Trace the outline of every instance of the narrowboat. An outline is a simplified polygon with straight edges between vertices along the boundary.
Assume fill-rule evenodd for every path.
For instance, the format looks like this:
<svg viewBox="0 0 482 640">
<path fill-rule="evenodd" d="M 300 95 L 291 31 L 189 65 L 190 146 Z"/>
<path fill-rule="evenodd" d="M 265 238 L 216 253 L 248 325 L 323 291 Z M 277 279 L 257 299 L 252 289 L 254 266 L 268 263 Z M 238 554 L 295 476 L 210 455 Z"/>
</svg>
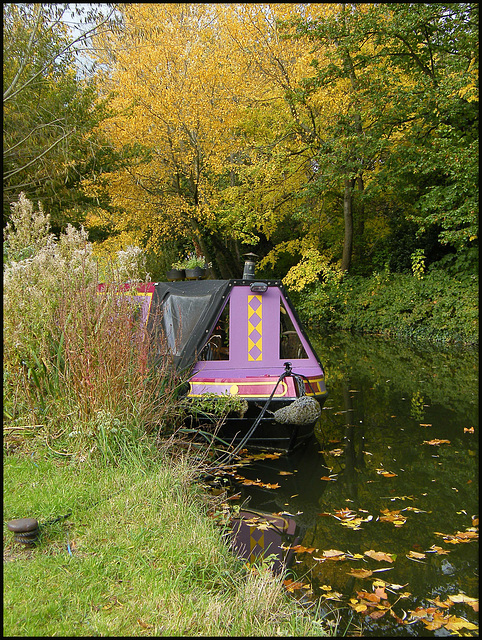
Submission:
<svg viewBox="0 0 482 640">
<path fill-rule="evenodd" d="M 209 394 L 236 396 L 245 401 L 243 411 L 226 417 L 217 435 L 230 444 L 287 452 L 292 451 L 311 437 L 327 395 L 323 367 L 308 338 L 280 280 L 255 279 L 252 261 L 247 260 L 242 279 L 216 280 L 202 279 L 152 283 L 138 286 L 136 294 L 142 303 L 142 314 L 158 348 L 158 357 L 164 357 L 167 349 L 177 371 L 188 375 L 187 398 L 194 399 Z"/>
</svg>

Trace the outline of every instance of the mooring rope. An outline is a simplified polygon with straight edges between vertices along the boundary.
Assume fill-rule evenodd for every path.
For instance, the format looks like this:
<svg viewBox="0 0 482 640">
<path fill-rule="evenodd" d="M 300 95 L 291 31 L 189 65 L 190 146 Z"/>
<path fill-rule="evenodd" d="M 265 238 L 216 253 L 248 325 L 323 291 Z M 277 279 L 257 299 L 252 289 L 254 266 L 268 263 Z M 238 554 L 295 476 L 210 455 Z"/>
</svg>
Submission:
<svg viewBox="0 0 482 640">
<path fill-rule="evenodd" d="M 285 377 L 298 375 L 292 373 L 290 362 L 284 362 L 285 370 L 279 378 L 271 394 L 265 403 L 260 413 L 253 424 L 245 435 L 231 452 L 226 452 L 225 456 L 218 460 L 216 466 L 208 467 L 205 472 L 211 472 L 219 469 L 230 461 L 245 445 L 251 437 L 261 421 L 274 395 L 279 384 Z"/>
</svg>

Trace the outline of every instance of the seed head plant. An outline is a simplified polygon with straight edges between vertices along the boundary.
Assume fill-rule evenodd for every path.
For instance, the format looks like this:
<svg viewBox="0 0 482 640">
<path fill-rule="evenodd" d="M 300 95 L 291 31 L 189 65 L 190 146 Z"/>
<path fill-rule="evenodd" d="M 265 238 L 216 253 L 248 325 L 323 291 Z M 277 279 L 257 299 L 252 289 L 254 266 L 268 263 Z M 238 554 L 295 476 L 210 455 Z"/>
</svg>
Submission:
<svg viewBox="0 0 482 640">
<path fill-rule="evenodd" d="M 98 267 L 85 231 L 68 225 L 58 239 L 49 233 L 49 220 L 39 205 L 38 211 L 22 194 L 12 208 L 12 220 L 5 230 L 6 258 L 4 265 L 4 416 L 16 424 L 39 424 L 50 438 L 64 438 L 69 450 L 100 450 L 106 459 L 114 460 L 126 443 L 151 432 L 165 431 L 173 416 L 177 386 L 168 357 L 153 361 L 153 337 L 149 335 L 141 314 L 136 312 L 135 298 L 120 284 L 128 274 L 132 284 L 139 280 L 137 267 L 142 267 L 141 250 L 129 248 L 116 264 L 111 265 L 111 276 L 100 292 L 98 284 Z"/>
</svg>

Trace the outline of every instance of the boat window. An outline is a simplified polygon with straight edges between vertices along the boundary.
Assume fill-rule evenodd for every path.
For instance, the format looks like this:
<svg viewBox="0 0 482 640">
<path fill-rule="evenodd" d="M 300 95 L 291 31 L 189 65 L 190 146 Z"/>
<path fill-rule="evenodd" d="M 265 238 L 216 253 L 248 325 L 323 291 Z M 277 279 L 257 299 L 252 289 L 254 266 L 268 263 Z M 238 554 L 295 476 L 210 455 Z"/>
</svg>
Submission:
<svg viewBox="0 0 482 640">
<path fill-rule="evenodd" d="M 307 355 L 300 338 L 286 309 L 283 303 L 280 304 L 280 359 L 308 359 Z"/>
<path fill-rule="evenodd" d="M 229 302 L 223 310 L 207 343 L 202 352 L 200 359 L 205 360 L 229 360 Z"/>
</svg>

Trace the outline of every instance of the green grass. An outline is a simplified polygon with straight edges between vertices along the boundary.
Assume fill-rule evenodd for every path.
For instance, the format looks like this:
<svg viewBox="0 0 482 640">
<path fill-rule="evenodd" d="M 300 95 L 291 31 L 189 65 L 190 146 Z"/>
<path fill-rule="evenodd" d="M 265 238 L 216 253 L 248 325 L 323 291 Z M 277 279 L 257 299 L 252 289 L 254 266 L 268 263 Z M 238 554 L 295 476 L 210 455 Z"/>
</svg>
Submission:
<svg viewBox="0 0 482 640">
<path fill-rule="evenodd" d="M 220 528 L 208 515 L 206 494 L 193 477 L 192 465 L 184 458 L 170 459 L 167 454 L 147 452 L 115 467 L 90 460 L 72 462 L 53 458 L 47 450 L 18 450 L 4 457 L 4 636 L 129 636 L 148 635 L 171 636 L 267 636 L 280 634 L 290 636 L 320 635 L 320 625 L 284 593 L 281 581 L 265 569 L 252 573 L 228 551 Z M 34 517 L 42 523 L 72 511 L 65 520 L 43 527 L 38 547 L 27 549 L 15 542 L 5 523 L 15 518 Z"/>
</svg>

